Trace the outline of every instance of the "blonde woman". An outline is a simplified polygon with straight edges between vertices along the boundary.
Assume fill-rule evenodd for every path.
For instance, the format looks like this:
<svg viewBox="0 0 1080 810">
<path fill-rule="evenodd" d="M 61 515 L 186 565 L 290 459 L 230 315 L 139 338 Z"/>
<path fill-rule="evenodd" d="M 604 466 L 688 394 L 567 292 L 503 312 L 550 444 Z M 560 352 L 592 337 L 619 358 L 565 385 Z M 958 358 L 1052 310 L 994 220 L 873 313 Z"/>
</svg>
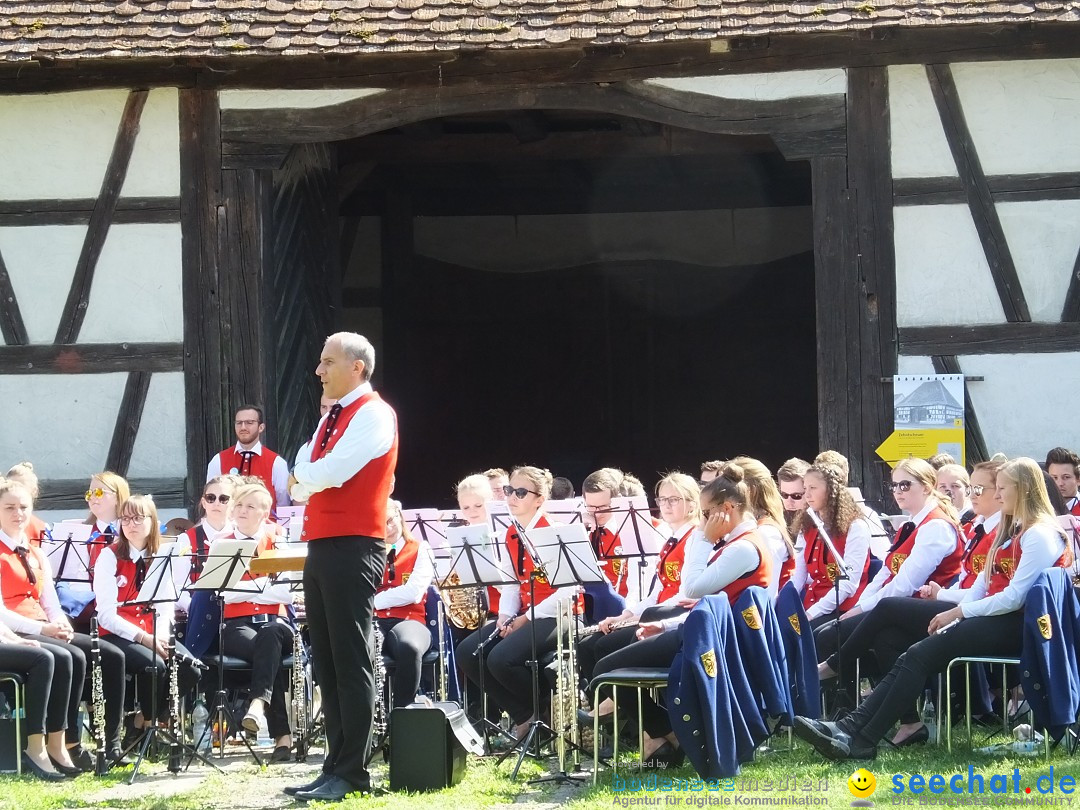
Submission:
<svg viewBox="0 0 1080 810">
<path fill-rule="evenodd" d="M 22 483 L 28 490 L 32 499 L 36 502 L 39 496 L 39 480 L 34 470 L 32 463 L 28 461 L 24 461 L 15 465 L 6 473 L 6 477 L 10 480 Z M 31 546 L 40 547 L 42 540 L 50 536 L 48 524 L 36 515 L 32 514 L 26 532 Z"/>
<path fill-rule="evenodd" d="M 767 589 L 774 600 L 779 589 L 791 579 L 796 567 L 796 553 L 784 519 L 783 505 L 778 488 L 768 468 L 760 461 L 750 457 L 740 456 L 725 464 L 725 470 L 730 463 L 737 466 L 748 489 L 750 508 L 758 521 L 758 533 L 766 542 L 773 555 L 773 564 L 770 568 L 772 577 Z"/>
<path fill-rule="evenodd" d="M 236 488 L 237 480 L 235 476 L 225 475 L 213 478 L 204 485 L 198 505 L 199 522 L 179 537 L 178 541 L 187 545 L 190 549 L 190 553 L 186 558 L 190 567 L 187 576 L 182 578 L 194 582 L 202 571 L 210 546 L 214 540 L 227 535 L 234 530 L 229 518 L 229 504 Z M 185 590 L 181 595 L 177 604 L 180 611 L 187 614 L 191 599 L 191 593 Z"/>
<path fill-rule="evenodd" d="M 458 505 L 463 519 L 470 525 L 483 525 L 488 523 L 489 518 L 487 505 L 492 501 L 492 485 L 486 474 L 478 473 L 467 476 L 457 483 L 455 489 Z M 488 616 L 494 618 L 498 616 L 499 606 L 499 589 L 493 586 L 487 586 L 485 590 Z M 451 632 L 456 644 L 461 642 L 468 634 L 461 634 L 461 628 L 453 626 Z"/>
<path fill-rule="evenodd" d="M 1052 511 L 1041 469 L 1033 459 L 1020 458 L 1006 464 L 997 475 L 996 485 L 1003 512 L 1002 527 L 989 551 L 986 564 L 972 588 L 965 592 L 958 604 L 935 615 L 927 628 L 928 637 L 910 647 L 857 710 L 834 725 L 797 717 L 794 732 L 831 760 L 872 758 L 877 745 L 922 692 L 928 679 L 940 672 L 956 657 L 1018 657 L 1023 637 L 1023 606 L 1029 590 L 1038 576 L 1046 567 L 1071 565 L 1071 548 Z"/>
<path fill-rule="evenodd" d="M 946 464 L 937 469 L 936 482 L 937 489 L 949 498 L 958 515 L 961 528 L 966 530 L 974 519 L 975 515 L 970 498 L 971 490 L 971 483 L 968 471 L 962 466 L 958 464 Z"/>
</svg>

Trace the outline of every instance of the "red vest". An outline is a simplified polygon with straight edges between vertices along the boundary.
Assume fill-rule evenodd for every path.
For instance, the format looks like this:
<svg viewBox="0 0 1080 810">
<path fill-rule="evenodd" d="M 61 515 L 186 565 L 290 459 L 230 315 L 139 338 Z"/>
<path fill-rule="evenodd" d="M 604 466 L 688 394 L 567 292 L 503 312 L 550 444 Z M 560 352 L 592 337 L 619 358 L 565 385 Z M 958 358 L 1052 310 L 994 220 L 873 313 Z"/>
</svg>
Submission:
<svg viewBox="0 0 1080 810">
<path fill-rule="evenodd" d="M 520 541 L 516 524 L 512 524 L 507 530 L 504 541 L 511 565 L 519 580 L 520 612 L 524 613 L 530 606 L 530 581 L 532 573 L 536 566 L 527 548 L 522 545 Z M 536 604 L 539 604 L 555 593 L 556 589 L 549 585 L 546 579 L 542 576 L 537 576 L 534 587 Z M 548 527 L 550 524 L 545 515 L 541 515 L 537 521 L 534 528 Z"/>
<path fill-rule="evenodd" d="M 286 616 L 287 612 L 283 604 L 259 604 L 245 601 L 231 604 L 227 603 L 223 605 L 223 615 L 225 619 L 231 619 L 266 614 Z M 272 538 L 264 532 L 258 541 L 254 556 L 258 556 L 262 552 L 272 548 L 273 544 Z M 219 539 L 244 539 L 234 532 Z M 241 581 L 250 581 L 254 578 L 247 572 L 242 576 Z"/>
<path fill-rule="evenodd" d="M 43 591 L 47 562 L 37 548 L 30 547 L 28 561 L 35 575 L 36 583 L 31 586 L 26 570 L 17 554 L 0 545 L 0 589 L 5 607 L 25 617 L 43 622 L 49 622 L 40 601 Z"/>
<path fill-rule="evenodd" d="M 115 578 L 117 586 L 117 613 L 119 617 L 138 627 L 146 633 L 153 633 L 153 614 L 146 610 L 141 606 L 135 606 L 120 604 L 137 598 L 139 589 L 136 585 L 136 564 L 133 560 L 123 559 L 119 556 L 118 543 L 115 542 L 108 547 L 112 550 L 116 561 Z M 99 631 L 101 636 L 109 635 L 109 631 L 102 626 Z"/>
<path fill-rule="evenodd" d="M 771 579 L 773 566 L 772 553 L 764 539 L 755 531 L 749 531 L 723 544 L 720 548 L 715 550 L 709 560 L 710 565 L 720 558 L 727 549 L 735 542 L 739 540 L 748 540 L 754 545 L 758 553 L 759 561 L 756 568 L 733 581 L 721 589 L 728 597 L 733 606 L 738 598 L 748 587 L 757 586 L 767 589 Z"/>
<path fill-rule="evenodd" d="M 677 595 L 681 582 L 681 571 L 684 561 L 686 542 L 693 530 L 692 526 L 678 541 L 675 545 L 662 551 L 657 561 L 656 576 L 661 589 L 657 599 L 657 605 Z"/>
<path fill-rule="evenodd" d="M 960 589 L 968 589 L 972 587 L 985 565 L 988 551 L 994 540 L 998 526 L 987 533 L 975 544 L 966 550 L 962 561 L 961 572 L 961 578 L 959 584 Z"/>
<path fill-rule="evenodd" d="M 995 554 L 993 567 L 989 574 L 987 597 L 999 593 L 1005 589 L 1014 576 L 1019 566 L 1022 555 L 1022 548 L 1019 537 L 1015 537 L 1007 548 L 999 548 Z M 1066 542 L 1064 551 L 1055 562 L 1052 567 L 1066 567 L 1073 564 L 1073 556 L 1070 542 Z"/>
<path fill-rule="evenodd" d="M 786 583 L 790 580 L 795 568 L 795 559 L 793 555 L 789 553 L 786 559 L 781 565 L 777 588 L 778 590 L 783 588 Z M 774 519 L 767 517 L 762 517 L 757 522 L 759 527 L 769 525 L 776 527 L 779 532 L 783 535 L 785 530 Z"/>
<path fill-rule="evenodd" d="M 959 574 L 965 546 L 962 533 L 956 523 L 949 519 L 945 512 L 936 506 L 930 512 L 904 542 L 887 554 L 883 565 L 888 571 L 888 575 L 883 585 L 888 583 L 896 574 L 913 549 L 918 533 L 925 524 L 933 520 L 946 520 L 956 533 L 956 544 L 952 552 L 945 555 L 927 581 L 936 583 L 946 588 Z"/>
<path fill-rule="evenodd" d="M 30 546 L 36 547 L 40 547 L 42 541 L 48 532 L 48 525 L 36 515 L 31 515 L 27 526 L 25 532 Z"/>
<path fill-rule="evenodd" d="M 339 487 L 332 487 L 311 495 L 304 514 L 303 539 L 310 541 L 333 537 L 360 536 L 381 539 L 385 538 L 388 499 L 398 451 L 398 437 L 396 429 L 392 445 L 386 454 L 369 462 Z M 320 448 L 322 427 L 312 441 L 311 461 L 316 461 L 331 452 L 355 415 L 367 402 L 380 400 L 378 394 L 373 392 L 362 396 L 342 409 L 325 449 Z"/>
<path fill-rule="evenodd" d="M 263 482 L 272 499 L 271 515 L 275 512 L 277 504 L 276 499 L 276 492 L 273 480 L 273 467 L 279 455 L 263 446 L 260 453 L 252 455 L 250 459 L 250 465 L 246 466 L 245 458 L 235 445 L 220 452 L 218 457 L 222 474 L 236 474 L 257 477 Z"/>
<path fill-rule="evenodd" d="M 400 552 L 395 555 L 394 566 L 394 580 L 389 579 L 390 570 L 389 562 L 384 571 L 382 583 L 376 592 L 382 592 L 407 583 L 414 569 L 421 544 L 412 538 L 406 536 L 404 544 Z M 407 619 L 416 621 L 426 625 L 426 608 L 427 592 L 418 603 L 415 603 L 376 611 L 376 617 L 384 619 L 388 618 Z"/>
<path fill-rule="evenodd" d="M 804 553 L 807 570 L 807 583 L 804 598 L 804 608 L 808 608 L 819 601 L 836 586 L 837 566 L 835 561 L 826 562 L 825 557 L 829 554 L 827 546 L 821 539 L 817 528 L 813 527 L 803 532 L 805 544 Z M 870 556 L 867 552 L 857 588 L 853 595 L 843 601 L 839 607 L 840 611 L 847 611 L 854 607 L 866 586 L 868 578 Z M 830 538 L 842 556 L 845 552 L 847 533 Z"/>
<path fill-rule="evenodd" d="M 1080 517 L 1080 498 L 1078 496 L 1073 505 L 1070 509 L 1070 514 L 1074 516 Z"/>
<path fill-rule="evenodd" d="M 209 548 L 209 543 L 204 532 L 203 541 L 203 545 L 200 549 L 198 535 L 199 526 L 195 526 L 185 532 L 183 536 L 189 542 L 191 558 L 191 567 L 189 575 L 190 582 L 194 583 L 198 578 L 203 568 Z"/>
<path fill-rule="evenodd" d="M 628 587 L 625 574 L 626 560 L 621 558 L 612 558 L 612 555 L 621 554 L 622 548 L 618 536 L 604 527 L 597 527 L 594 531 L 594 548 L 597 554 L 601 570 L 620 596 L 626 597 L 628 593 Z"/>
<path fill-rule="evenodd" d="M 97 559 L 103 549 L 107 547 L 115 539 L 115 533 L 111 532 L 107 534 L 103 534 L 97 529 L 95 525 L 88 542 L 89 546 L 88 554 L 89 558 L 91 580 Z"/>
</svg>

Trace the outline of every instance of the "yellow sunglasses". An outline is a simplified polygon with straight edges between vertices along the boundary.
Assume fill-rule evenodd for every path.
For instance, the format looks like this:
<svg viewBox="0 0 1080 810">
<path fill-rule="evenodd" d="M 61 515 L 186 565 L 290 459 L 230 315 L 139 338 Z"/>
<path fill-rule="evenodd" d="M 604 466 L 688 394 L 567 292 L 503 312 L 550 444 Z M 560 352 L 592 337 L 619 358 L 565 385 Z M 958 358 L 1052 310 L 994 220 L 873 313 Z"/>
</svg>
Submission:
<svg viewBox="0 0 1080 810">
<path fill-rule="evenodd" d="M 114 491 L 110 489 L 104 489 L 100 487 L 93 489 L 87 490 L 84 497 L 88 503 L 93 498 L 101 498 L 107 493 L 113 493 Z"/>
</svg>

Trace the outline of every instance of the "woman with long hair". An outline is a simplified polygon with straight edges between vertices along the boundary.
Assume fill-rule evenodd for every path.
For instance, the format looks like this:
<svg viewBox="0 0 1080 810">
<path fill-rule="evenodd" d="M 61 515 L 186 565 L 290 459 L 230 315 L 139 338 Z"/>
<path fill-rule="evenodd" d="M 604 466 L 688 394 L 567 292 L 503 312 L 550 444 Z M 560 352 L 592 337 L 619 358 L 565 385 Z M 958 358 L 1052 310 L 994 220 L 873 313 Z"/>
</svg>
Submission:
<svg viewBox="0 0 1080 810">
<path fill-rule="evenodd" d="M 937 469 L 936 481 L 937 489 L 949 498 L 958 515 L 961 528 L 966 531 L 976 517 L 970 498 L 971 490 L 971 482 L 969 473 L 964 467 L 958 464 L 946 464 Z"/>
<path fill-rule="evenodd" d="M 854 712 L 833 725 L 800 717 L 795 720 L 795 733 L 831 760 L 873 758 L 877 744 L 915 702 L 930 677 L 944 670 L 950 661 L 958 657 L 1014 657 L 1019 654 L 1023 636 L 1023 606 L 1031 586 L 1044 568 L 1071 564 L 1071 551 L 1066 537 L 1051 510 L 1041 469 L 1031 458 L 1019 458 L 1005 465 L 997 475 L 996 486 L 1002 509 L 1001 526 L 989 550 L 984 569 L 958 603 L 932 617 L 927 628 L 928 637 L 908 648 L 869 696 Z"/>
<path fill-rule="evenodd" d="M 750 507 L 758 523 L 758 534 L 765 540 L 773 555 L 774 564 L 771 569 L 774 580 L 768 584 L 769 595 L 775 599 L 779 589 L 791 579 L 796 567 L 796 553 L 784 517 L 784 509 L 779 490 L 768 468 L 759 460 L 745 456 L 739 456 L 727 463 L 737 465 L 749 492 Z"/>
<path fill-rule="evenodd" d="M 39 496 L 39 480 L 30 461 L 23 461 L 11 467 L 6 474 L 6 479 L 22 483 L 30 493 L 32 499 L 36 502 Z M 48 524 L 36 515 L 32 513 L 26 532 L 29 541 L 32 546 L 40 547 L 42 540 L 50 536 Z"/>
</svg>

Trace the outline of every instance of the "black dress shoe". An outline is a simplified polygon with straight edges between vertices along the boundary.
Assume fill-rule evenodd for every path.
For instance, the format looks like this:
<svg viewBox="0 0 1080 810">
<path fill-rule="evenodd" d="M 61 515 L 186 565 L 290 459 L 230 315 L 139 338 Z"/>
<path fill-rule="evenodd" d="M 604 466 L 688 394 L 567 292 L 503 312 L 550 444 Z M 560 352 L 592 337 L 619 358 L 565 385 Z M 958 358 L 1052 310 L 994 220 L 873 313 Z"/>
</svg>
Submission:
<svg viewBox="0 0 1080 810">
<path fill-rule="evenodd" d="M 309 791 L 301 791 L 295 794 L 295 798 L 304 801 L 320 801 L 335 802 L 343 800 L 348 795 L 354 793 L 370 793 L 370 788 L 362 788 L 340 777 L 331 775 L 329 779 L 320 786 Z"/>
<path fill-rule="evenodd" d="M 114 748 L 107 753 L 106 759 L 109 765 L 113 767 L 127 767 L 132 765 L 133 761 L 127 757 L 122 749 Z"/>
<path fill-rule="evenodd" d="M 925 724 L 898 743 L 890 743 L 896 748 L 901 748 L 909 746 L 928 742 L 930 737 L 929 729 Z"/>
<path fill-rule="evenodd" d="M 73 763 L 84 772 L 91 772 L 95 770 L 95 760 L 93 755 L 80 745 L 73 748 L 69 749 L 69 755 Z"/>
<path fill-rule="evenodd" d="M 796 717 L 793 726 L 794 735 L 808 743 L 823 756 L 833 761 L 841 761 L 849 759 L 873 759 L 876 755 L 876 746 L 855 735 L 851 735 L 839 730 L 832 732 L 821 722 L 802 717 Z"/>
<path fill-rule="evenodd" d="M 307 792 L 315 789 L 321 786 L 330 779 L 332 775 L 324 772 L 320 772 L 319 776 L 311 782 L 296 786 L 288 786 L 283 789 L 283 793 L 290 796 L 294 796 L 301 792 Z"/>
<path fill-rule="evenodd" d="M 584 728 L 592 728 L 594 721 L 594 715 L 589 714 L 585 709 L 577 709 L 577 719 L 580 726 Z M 613 713 L 599 715 L 599 728 L 611 728 L 613 721 Z"/>
<path fill-rule="evenodd" d="M 56 782 L 65 780 L 67 777 L 63 774 L 58 772 L 45 770 L 40 766 L 23 751 L 23 763 L 25 771 L 38 778 L 45 781 Z"/>
<path fill-rule="evenodd" d="M 290 746 L 280 745 L 275 747 L 269 759 L 271 763 L 289 762 L 292 759 Z"/>
<path fill-rule="evenodd" d="M 677 767 L 683 764 L 685 757 L 685 753 L 681 747 L 677 748 L 667 741 L 666 741 L 652 753 L 650 759 L 641 761 L 644 768 L 657 769 L 665 769 Z"/>
<path fill-rule="evenodd" d="M 64 764 L 49 755 L 49 759 L 55 770 L 63 775 L 72 777 L 80 775 L 83 773 L 81 768 Z"/>
</svg>

